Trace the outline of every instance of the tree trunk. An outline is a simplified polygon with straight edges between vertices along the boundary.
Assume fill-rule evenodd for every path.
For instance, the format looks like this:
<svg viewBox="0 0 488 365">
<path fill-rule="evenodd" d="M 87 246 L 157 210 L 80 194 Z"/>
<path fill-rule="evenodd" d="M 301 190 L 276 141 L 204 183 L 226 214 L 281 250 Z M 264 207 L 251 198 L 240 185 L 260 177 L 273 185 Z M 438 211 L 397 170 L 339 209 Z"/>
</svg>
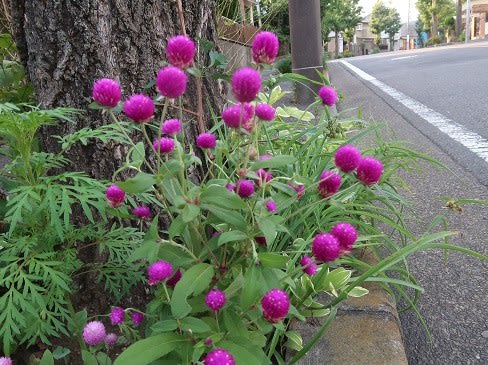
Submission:
<svg viewBox="0 0 488 365">
<path fill-rule="evenodd" d="M 177 2 L 172 0 L 135 0 L 131 1 L 107 0 L 11 0 L 10 4 L 14 27 L 14 34 L 23 63 L 34 86 L 38 103 L 44 108 L 67 106 L 85 109 L 90 102 L 93 81 L 102 77 L 109 77 L 121 81 L 124 97 L 136 92 L 154 93 L 143 88 L 154 78 L 164 59 L 166 42 L 170 36 L 183 33 L 178 13 Z M 85 147 L 77 145 L 69 151 L 69 156 L 77 170 L 83 170 L 95 177 L 108 178 L 124 159 L 124 151 L 121 146 L 98 143 L 93 143 Z M 184 18 L 187 34 L 194 39 L 201 38 L 215 42 L 217 37 L 214 17 L 215 9 L 213 0 L 183 0 Z M 52 135 L 63 135 L 86 126 L 96 126 L 100 124 L 100 111 L 88 111 L 75 125 L 64 123 L 42 131 L 41 142 L 44 150 L 55 151 L 59 148 Z M 202 93 L 210 105 L 219 110 L 222 99 L 220 89 L 216 81 L 202 80 Z M 195 77 L 190 77 L 191 81 L 185 96 L 185 108 L 196 112 L 197 98 Z M 199 132 L 196 121 L 189 128 L 189 135 L 194 136 Z M 195 60 L 201 64 L 205 59 L 201 49 Z M 209 111 L 205 110 L 204 122 L 210 121 Z M 186 120 L 195 119 L 194 115 L 186 114 Z"/>
<path fill-rule="evenodd" d="M 436 37 L 438 34 L 438 15 L 437 2 L 436 0 L 432 0 L 432 15 L 431 38 L 434 37 Z"/>
<path fill-rule="evenodd" d="M 456 24 L 455 34 L 456 32 L 456 37 L 459 37 L 462 31 L 462 0 L 457 0 L 456 5 L 456 21 L 455 26 Z"/>
<path fill-rule="evenodd" d="M 336 30 L 335 35 L 335 58 L 338 58 L 339 52 L 339 34 Z"/>
</svg>

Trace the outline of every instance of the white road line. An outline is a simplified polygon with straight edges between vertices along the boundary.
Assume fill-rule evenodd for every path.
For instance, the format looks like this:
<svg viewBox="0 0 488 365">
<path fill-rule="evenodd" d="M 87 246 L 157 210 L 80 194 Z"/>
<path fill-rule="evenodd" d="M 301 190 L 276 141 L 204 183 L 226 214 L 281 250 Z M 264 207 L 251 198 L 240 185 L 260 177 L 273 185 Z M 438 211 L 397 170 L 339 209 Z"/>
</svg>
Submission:
<svg viewBox="0 0 488 365">
<path fill-rule="evenodd" d="M 418 101 L 387 85 L 355 66 L 346 61 L 340 60 L 344 65 L 350 69 L 360 77 L 378 87 L 384 92 L 434 126 L 454 140 L 460 143 L 488 163 L 488 141 L 481 136 L 475 133 L 470 131 L 460 124 L 453 121 L 436 111 L 424 105 Z"/>
<path fill-rule="evenodd" d="M 411 56 L 406 56 L 394 58 L 390 59 L 393 61 L 398 60 L 408 59 L 418 57 L 418 55 L 409 55 Z"/>
</svg>

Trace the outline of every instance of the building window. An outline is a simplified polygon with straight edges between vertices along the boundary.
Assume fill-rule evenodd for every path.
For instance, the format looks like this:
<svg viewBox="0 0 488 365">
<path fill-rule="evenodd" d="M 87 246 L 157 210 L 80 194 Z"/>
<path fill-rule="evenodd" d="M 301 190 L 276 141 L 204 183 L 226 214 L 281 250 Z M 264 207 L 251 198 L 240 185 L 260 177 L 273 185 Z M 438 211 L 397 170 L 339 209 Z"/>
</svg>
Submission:
<svg viewBox="0 0 488 365">
<path fill-rule="evenodd" d="M 362 31 L 363 29 L 363 24 L 361 23 L 359 23 L 356 28 L 357 31 Z"/>
</svg>

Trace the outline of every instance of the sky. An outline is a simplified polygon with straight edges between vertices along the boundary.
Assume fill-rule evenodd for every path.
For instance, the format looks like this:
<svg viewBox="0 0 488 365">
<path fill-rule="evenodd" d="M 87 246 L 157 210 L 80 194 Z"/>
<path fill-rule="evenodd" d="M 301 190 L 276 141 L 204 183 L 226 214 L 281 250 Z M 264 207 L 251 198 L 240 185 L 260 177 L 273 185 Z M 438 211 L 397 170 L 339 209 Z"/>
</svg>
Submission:
<svg viewBox="0 0 488 365">
<path fill-rule="evenodd" d="M 415 6 L 416 0 L 383 0 L 383 2 L 386 6 L 395 8 L 399 13 L 402 19 L 402 22 L 407 22 L 408 17 L 408 13 L 409 3 L 410 1 L 410 21 L 415 21 L 419 15 Z M 363 15 L 370 14 L 373 6 L 377 0 L 360 0 L 359 4 L 363 9 Z"/>
</svg>

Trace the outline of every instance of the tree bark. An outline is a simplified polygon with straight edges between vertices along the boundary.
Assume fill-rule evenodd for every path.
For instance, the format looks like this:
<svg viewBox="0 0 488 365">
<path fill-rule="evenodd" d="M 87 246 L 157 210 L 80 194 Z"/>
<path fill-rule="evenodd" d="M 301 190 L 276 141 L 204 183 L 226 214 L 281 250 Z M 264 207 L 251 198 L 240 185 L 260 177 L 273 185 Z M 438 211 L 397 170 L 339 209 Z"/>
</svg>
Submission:
<svg viewBox="0 0 488 365">
<path fill-rule="evenodd" d="M 120 81 L 125 97 L 135 92 L 154 93 L 154 89 L 144 91 L 144 86 L 154 79 L 164 59 L 166 42 L 170 36 L 183 33 L 180 25 L 176 1 L 165 0 L 10 0 L 14 29 L 14 35 L 22 61 L 34 86 L 38 103 L 44 108 L 67 106 L 85 109 L 90 102 L 93 82 L 102 77 L 110 77 Z M 70 150 L 68 156 L 77 170 L 83 170 L 95 177 L 108 178 L 124 159 L 125 150 L 120 146 L 98 143 L 93 143 L 87 146 L 76 146 Z M 215 25 L 215 8 L 213 0 L 183 0 L 186 33 L 195 40 L 201 38 L 215 42 L 217 37 Z M 41 143 L 44 150 L 55 151 L 59 148 L 52 135 L 63 135 L 86 126 L 96 126 L 104 122 L 99 111 L 88 111 L 74 125 L 65 123 L 42 130 Z M 218 82 L 205 79 L 202 83 L 202 92 L 206 100 L 216 109 L 220 109 L 222 98 Z M 191 81 L 185 96 L 185 108 L 196 112 L 197 96 L 195 78 L 190 76 Z M 195 114 L 185 114 L 186 120 L 193 119 L 188 131 L 192 143 L 198 130 Z M 197 64 L 204 62 L 205 58 L 201 49 L 196 58 Z M 203 120 L 207 123 L 211 120 L 206 109 Z"/>
<path fill-rule="evenodd" d="M 459 37 L 462 31 L 462 0 L 457 0 L 456 5 L 456 24 L 455 22 L 456 27 L 455 34 L 456 32 L 456 37 Z"/>
</svg>

